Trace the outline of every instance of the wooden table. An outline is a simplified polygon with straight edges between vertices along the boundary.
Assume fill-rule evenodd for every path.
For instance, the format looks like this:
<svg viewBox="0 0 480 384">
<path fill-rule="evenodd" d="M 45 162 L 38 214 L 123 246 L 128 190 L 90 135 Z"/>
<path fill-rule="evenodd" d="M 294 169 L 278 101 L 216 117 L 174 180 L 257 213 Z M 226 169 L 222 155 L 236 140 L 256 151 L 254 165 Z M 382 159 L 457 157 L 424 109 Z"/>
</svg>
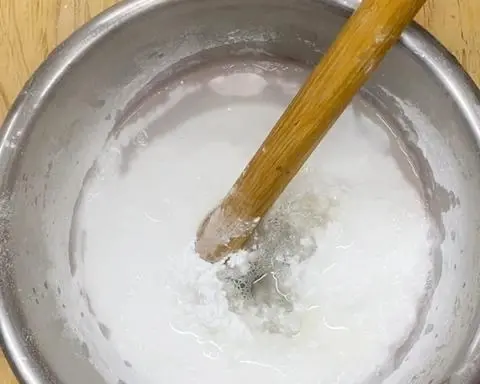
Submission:
<svg viewBox="0 0 480 384">
<path fill-rule="evenodd" d="M 61 42 L 73 31 L 99 12 L 115 3 L 118 0 L 0 0 L 0 122 L 2 122 L 6 112 L 24 83 L 52 49 Z M 452 51 L 475 80 L 480 86 L 480 27 L 478 23 L 480 19 L 480 0 L 429 0 L 416 19 L 442 42 L 446 47 Z M 0 384 L 13 384 L 17 383 L 4 359 L 0 357 Z"/>
</svg>

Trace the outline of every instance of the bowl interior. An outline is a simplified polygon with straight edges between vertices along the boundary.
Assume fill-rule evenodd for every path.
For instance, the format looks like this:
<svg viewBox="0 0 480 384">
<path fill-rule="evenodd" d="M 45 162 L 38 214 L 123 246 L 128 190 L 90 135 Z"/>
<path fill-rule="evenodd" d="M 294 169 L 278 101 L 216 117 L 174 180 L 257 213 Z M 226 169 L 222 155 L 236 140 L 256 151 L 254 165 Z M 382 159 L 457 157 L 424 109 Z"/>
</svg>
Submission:
<svg viewBox="0 0 480 384">
<path fill-rule="evenodd" d="M 55 382 L 73 384 L 99 384 L 107 382 L 103 376 L 119 383 L 129 382 L 129 368 L 111 352 L 96 349 L 75 338 L 75 331 L 61 316 L 61 307 L 76 298 L 80 311 L 89 312 L 88 299 L 72 274 L 72 218 L 78 196 L 87 173 L 108 139 L 149 93 L 179 74 L 215 60 L 233 58 L 237 59 L 290 61 L 313 67 L 335 37 L 349 13 L 340 6 L 329 2 L 300 0 L 206 0 L 173 2 L 149 1 L 126 10 L 119 6 L 115 12 L 118 22 L 107 16 L 97 20 L 90 34 L 104 23 L 111 24 L 110 32 L 100 38 L 64 71 L 47 95 L 32 86 L 41 102 L 20 128 L 11 120 L 9 131 L 3 141 L 0 157 L 6 165 L 2 180 L 3 212 L 2 283 L 4 332 L 4 339 L 18 368 L 28 383 Z M 477 256 L 480 213 L 476 206 L 480 181 L 480 159 L 475 131 L 451 88 L 427 63 L 429 58 L 411 50 L 405 40 L 393 49 L 359 96 L 406 144 L 424 184 L 424 198 L 443 236 L 434 253 L 435 272 L 431 279 L 431 291 L 420 311 L 423 327 L 399 356 L 389 376 L 372 380 L 400 383 L 440 383 L 459 367 L 476 332 L 480 265 Z M 91 316 L 85 324 L 101 337 L 102 329 Z M 407 36 L 426 44 L 425 36 L 412 29 Z M 58 52 L 53 61 L 62 59 Z"/>
</svg>

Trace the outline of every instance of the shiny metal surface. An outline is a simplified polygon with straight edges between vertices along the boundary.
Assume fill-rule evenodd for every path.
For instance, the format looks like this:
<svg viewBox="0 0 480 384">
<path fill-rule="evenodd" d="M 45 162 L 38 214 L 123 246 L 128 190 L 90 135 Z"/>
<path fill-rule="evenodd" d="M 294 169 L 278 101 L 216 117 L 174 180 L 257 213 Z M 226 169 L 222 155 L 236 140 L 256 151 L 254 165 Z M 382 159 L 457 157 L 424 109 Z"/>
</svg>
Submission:
<svg viewBox="0 0 480 384">
<path fill-rule="evenodd" d="M 327 0 L 130 0 L 113 7 L 77 32 L 51 55 L 21 92 L 4 124 L 0 141 L 1 265 L 0 324 L 3 346 L 20 380 L 28 384 L 101 384 L 106 382 L 89 360 L 89 351 L 69 335 L 58 312 L 58 296 L 72 289 L 68 280 L 52 281 L 49 268 L 68 269 L 69 230 L 75 202 L 85 174 L 100 151 L 107 136 L 139 97 L 154 84 L 166 79 L 182 67 L 224 56 L 261 53 L 313 65 L 333 39 L 356 1 Z M 364 90 L 390 117 L 399 130 L 412 133 L 419 147 L 420 167 L 429 187 L 426 201 L 441 224 L 445 240 L 438 250 L 437 270 L 432 282 L 432 296 L 426 298 L 424 329 L 413 338 L 409 349 L 400 356 L 389 377 L 373 377 L 370 383 L 474 383 L 480 368 L 480 350 L 476 334 L 479 323 L 480 263 L 480 211 L 478 207 L 480 184 L 480 96 L 478 90 L 453 57 L 428 34 L 417 26 L 411 26 Z M 420 115 L 424 125 L 416 125 Z M 407 109 L 399 100 L 414 107 Z"/>
</svg>

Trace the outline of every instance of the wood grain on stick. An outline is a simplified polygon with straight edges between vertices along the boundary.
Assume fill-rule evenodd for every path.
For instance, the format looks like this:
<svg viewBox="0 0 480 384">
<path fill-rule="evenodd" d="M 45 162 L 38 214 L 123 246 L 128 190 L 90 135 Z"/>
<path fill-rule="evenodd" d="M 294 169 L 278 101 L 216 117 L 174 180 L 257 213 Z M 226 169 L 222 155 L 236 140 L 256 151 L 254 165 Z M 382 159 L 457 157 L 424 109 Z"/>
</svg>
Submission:
<svg viewBox="0 0 480 384">
<path fill-rule="evenodd" d="M 324 136 L 349 104 L 355 95 L 384 57 L 388 50 L 396 43 L 405 27 L 411 22 L 426 0 L 364 0 L 342 29 L 337 38 L 295 97 L 225 198 L 201 226 L 197 235 L 196 250 L 203 259 L 212 262 L 220 261 L 226 254 L 241 249 L 254 231 L 257 223 L 261 220 L 305 162 Z"/>
</svg>

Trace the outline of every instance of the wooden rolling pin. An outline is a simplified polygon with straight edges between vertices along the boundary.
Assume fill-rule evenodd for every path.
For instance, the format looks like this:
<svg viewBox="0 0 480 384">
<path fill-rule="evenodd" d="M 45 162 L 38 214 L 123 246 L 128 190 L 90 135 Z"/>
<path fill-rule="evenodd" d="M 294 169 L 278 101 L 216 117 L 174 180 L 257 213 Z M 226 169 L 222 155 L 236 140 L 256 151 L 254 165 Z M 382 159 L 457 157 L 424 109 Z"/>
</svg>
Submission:
<svg viewBox="0 0 480 384">
<path fill-rule="evenodd" d="M 352 15 L 318 66 L 316 67 L 220 205 L 204 220 L 197 233 L 196 250 L 203 259 L 212 262 L 219 261 L 229 253 L 242 249 L 258 224 L 305 162 L 324 136 L 349 104 L 355 95 L 392 46 L 396 43 L 405 27 L 411 22 L 426 0 L 363 0 L 356 12 Z"/>
</svg>

